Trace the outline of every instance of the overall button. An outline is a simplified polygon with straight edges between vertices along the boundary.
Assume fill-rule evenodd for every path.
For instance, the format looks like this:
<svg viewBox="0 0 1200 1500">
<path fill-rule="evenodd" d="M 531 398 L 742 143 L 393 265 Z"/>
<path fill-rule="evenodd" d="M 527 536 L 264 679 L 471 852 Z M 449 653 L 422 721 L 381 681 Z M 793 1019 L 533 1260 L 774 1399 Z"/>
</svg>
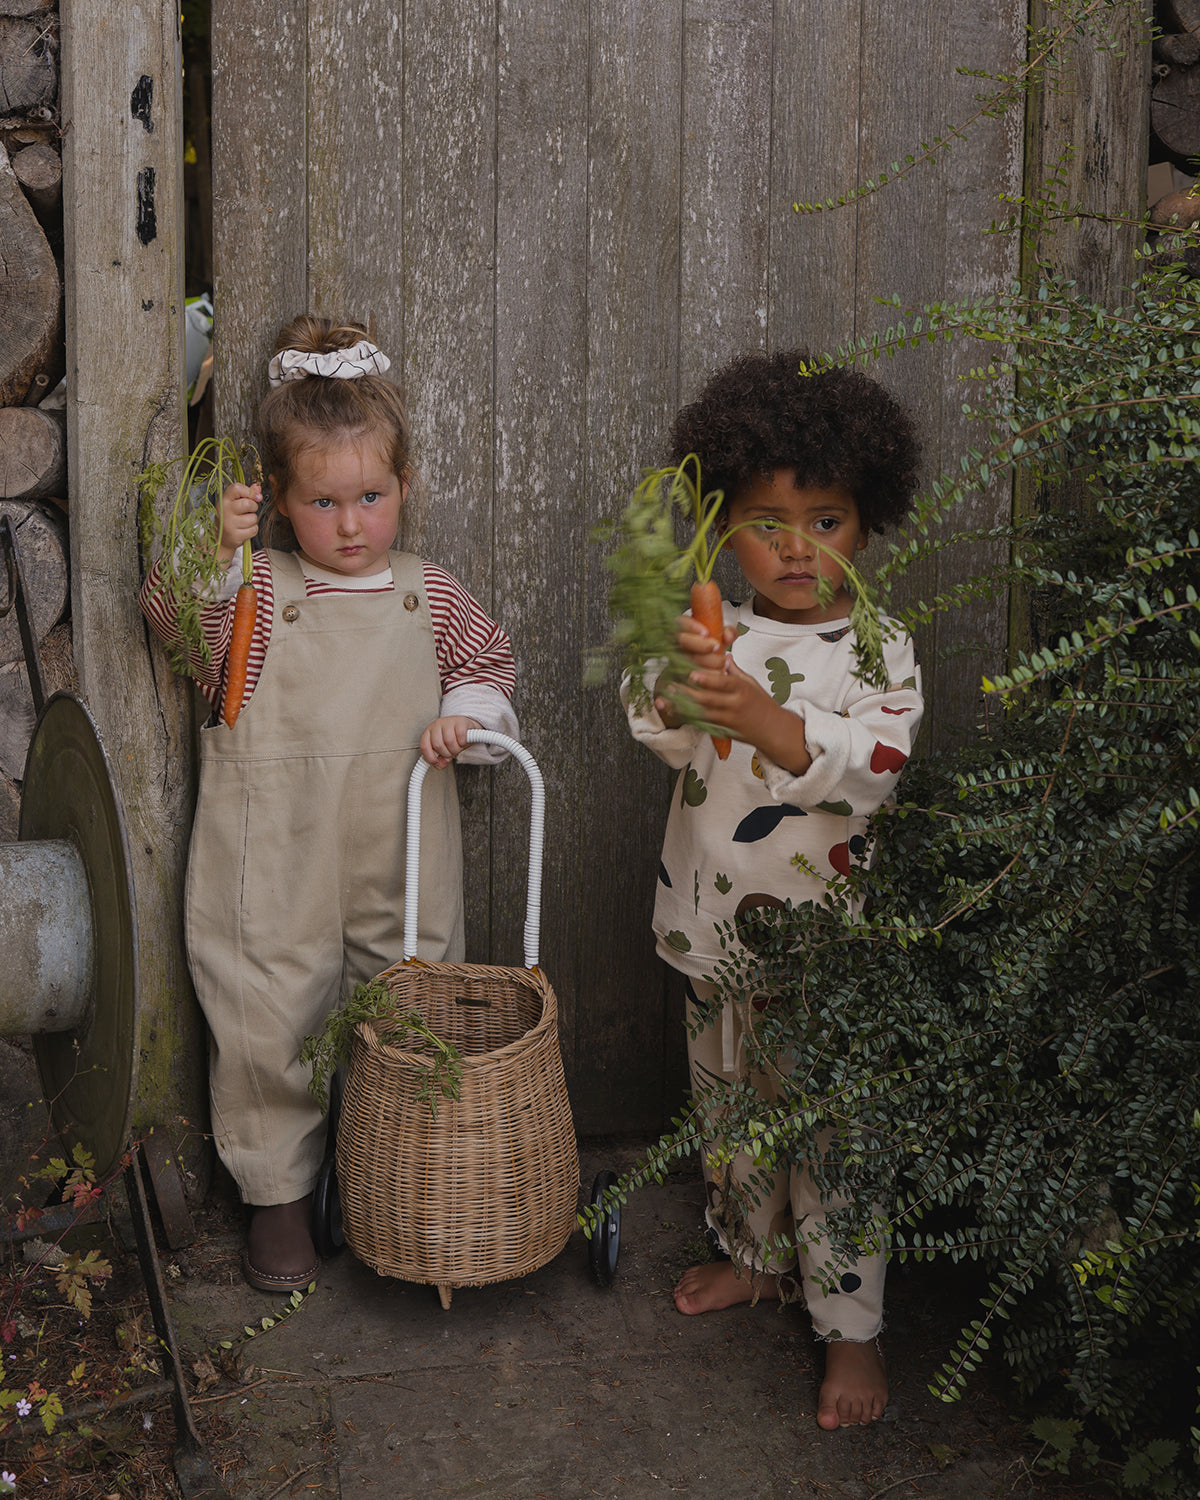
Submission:
<svg viewBox="0 0 1200 1500">
<path fill-rule="evenodd" d="M 416 594 L 410 593 L 405 595 L 403 602 L 404 607 L 408 612 L 412 612 L 418 609 L 420 600 Z"/>
<path fill-rule="evenodd" d="M 284 621 L 290 624 L 295 622 L 300 617 L 300 610 L 295 604 L 288 604 L 283 609 L 281 613 Z"/>
</svg>

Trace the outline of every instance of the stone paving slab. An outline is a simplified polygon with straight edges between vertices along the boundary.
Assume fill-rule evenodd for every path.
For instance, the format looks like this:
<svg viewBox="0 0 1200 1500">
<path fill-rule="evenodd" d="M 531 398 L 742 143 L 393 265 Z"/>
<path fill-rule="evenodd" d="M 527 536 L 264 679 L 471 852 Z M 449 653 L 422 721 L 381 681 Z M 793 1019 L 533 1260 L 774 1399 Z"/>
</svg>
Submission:
<svg viewBox="0 0 1200 1500">
<path fill-rule="evenodd" d="M 887 1419 L 870 1429 L 823 1434 L 813 1420 L 821 1357 L 803 1308 L 761 1304 L 694 1319 L 678 1315 L 669 1288 L 700 1246 L 702 1190 L 688 1169 L 636 1195 L 624 1211 L 620 1263 L 611 1289 L 593 1283 L 581 1234 L 549 1265 L 527 1277 L 482 1288 L 458 1288 L 444 1311 L 434 1290 L 380 1276 L 346 1252 L 324 1265 L 316 1293 L 270 1331 L 240 1343 L 246 1387 L 200 1399 L 196 1414 L 220 1410 L 222 1440 L 239 1460 L 224 1467 L 232 1497 L 478 1497 L 482 1500 L 566 1500 L 594 1496 L 623 1500 L 680 1494 L 809 1500 L 977 1499 L 1014 1493 L 1013 1425 L 988 1392 L 952 1409 L 927 1395 L 931 1347 L 944 1357 L 927 1279 L 898 1276 L 888 1346 L 893 1398 Z M 195 1355 L 283 1305 L 248 1289 L 232 1271 L 224 1279 L 196 1276 L 171 1285 L 180 1344 Z M 635 1154 L 622 1147 L 615 1161 L 591 1152 L 583 1163 L 585 1184 L 599 1165 L 623 1166 Z"/>
</svg>

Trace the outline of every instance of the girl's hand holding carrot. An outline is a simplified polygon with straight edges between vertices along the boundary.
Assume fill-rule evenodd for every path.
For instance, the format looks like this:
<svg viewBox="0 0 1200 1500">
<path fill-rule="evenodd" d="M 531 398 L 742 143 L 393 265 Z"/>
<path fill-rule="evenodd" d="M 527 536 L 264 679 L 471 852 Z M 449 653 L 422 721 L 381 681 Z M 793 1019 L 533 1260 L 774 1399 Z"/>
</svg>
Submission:
<svg viewBox="0 0 1200 1500">
<path fill-rule="evenodd" d="M 233 483 L 226 487 L 221 497 L 221 529 L 217 555 L 228 564 L 240 548 L 242 556 L 242 582 L 237 591 L 229 650 L 227 654 L 221 715 L 223 722 L 232 730 L 240 713 L 245 694 L 249 655 L 257 612 L 257 594 L 252 584 L 252 568 L 250 540 L 258 531 L 257 510 L 262 497 L 260 484 Z"/>
<path fill-rule="evenodd" d="M 691 614 L 680 617 L 677 623 L 677 640 L 680 650 L 692 660 L 695 667 L 712 670 L 722 670 L 726 658 L 727 650 L 737 638 L 737 629 L 732 626 L 723 626 L 719 636 L 715 637 L 705 628 L 698 624 Z"/>
<path fill-rule="evenodd" d="M 173 669 L 191 676 L 213 664 L 213 646 L 206 637 L 201 617 L 204 601 L 216 599 L 226 585 L 230 564 L 240 547 L 242 555 L 242 584 L 235 599 L 230 638 L 223 665 L 222 718 L 231 728 L 241 711 L 257 606 L 249 541 L 258 531 L 257 511 L 261 500 L 261 472 L 255 457 L 250 485 L 242 461 L 246 452 L 227 438 L 208 437 L 199 442 L 185 459 L 152 463 L 138 476 L 140 541 L 148 566 L 152 564 L 145 604 L 161 598 L 172 617 L 168 641 Z M 182 468 L 173 501 L 161 518 L 157 509 L 160 492 L 176 465 Z"/>
<path fill-rule="evenodd" d="M 261 484 L 232 483 L 223 490 L 221 498 L 221 526 L 217 556 L 225 564 L 232 562 L 238 548 L 258 534 L 258 511 L 262 498 Z"/>
<path fill-rule="evenodd" d="M 676 641 L 679 649 L 688 659 L 693 670 L 724 671 L 728 662 L 727 649 L 736 638 L 737 632 L 733 627 L 723 627 L 721 639 L 717 640 L 698 624 L 693 615 L 687 613 L 676 620 Z M 685 720 L 678 710 L 673 697 L 689 679 L 674 672 L 663 674 L 655 685 L 654 705 L 665 725 L 670 728 L 679 727 Z"/>
</svg>

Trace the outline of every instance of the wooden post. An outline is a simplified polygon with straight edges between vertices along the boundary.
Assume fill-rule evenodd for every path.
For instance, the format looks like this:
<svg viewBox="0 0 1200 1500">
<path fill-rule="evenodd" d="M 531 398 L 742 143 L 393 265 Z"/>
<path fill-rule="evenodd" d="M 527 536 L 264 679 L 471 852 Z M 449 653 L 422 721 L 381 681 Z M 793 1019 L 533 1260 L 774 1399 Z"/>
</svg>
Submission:
<svg viewBox="0 0 1200 1500">
<path fill-rule="evenodd" d="M 180 457 L 187 441 L 183 392 L 181 185 L 182 166 L 179 10 L 174 0 L 62 0 L 63 118 L 71 123 L 63 141 L 73 632 L 80 684 L 118 776 L 126 814 L 137 901 L 142 1008 L 135 1129 L 168 1128 L 194 1178 L 188 1188 L 203 1189 L 209 1155 L 203 1141 L 207 1106 L 205 1038 L 185 966 L 181 928 L 183 870 L 190 824 L 193 747 L 192 691 L 149 637 L 136 600 L 141 579 L 135 475 L 150 461 Z"/>
<path fill-rule="evenodd" d="M 1107 47 L 1097 37 L 1077 37 L 1064 48 L 1065 65 L 1050 87 L 1031 95 L 1027 111 L 1025 189 L 1036 190 L 1062 158 L 1061 201 L 1097 217 L 1053 225 L 1027 244 L 1022 272 L 1028 282 L 1038 263 L 1076 281 L 1079 296 L 1103 302 L 1120 298 L 1134 276 L 1133 250 L 1144 237 L 1136 222 L 1145 211 L 1149 124 L 1151 0 L 1114 9 Z M 1031 25 L 1053 26 L 1062 16 L 1051 0 L 1036 0 L 1031 7 Z"/>
</svg>

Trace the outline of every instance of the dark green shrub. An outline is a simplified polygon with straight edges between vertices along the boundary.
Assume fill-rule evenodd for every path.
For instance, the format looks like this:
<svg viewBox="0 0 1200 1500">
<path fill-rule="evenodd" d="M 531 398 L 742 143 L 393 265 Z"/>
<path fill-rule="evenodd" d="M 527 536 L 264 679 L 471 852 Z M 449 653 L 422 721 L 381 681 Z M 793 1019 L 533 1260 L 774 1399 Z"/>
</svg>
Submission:
<svg viewBox="0 0 1200 1500">
<path fill-rule="evenodd" d="M 873 1203 L 888 1221 L 894 1255 L 976 1263 L 981 1305 L 933 1383 L 951 1400 L 992 1346 L 1041 1413 L 1033 1427 L 1055 1468 L 1082 1457 L 1128 1494 L 1195 1498 L 1200 1489 L 1197 1365 L 1200 1347 L 1200 839 L 1200 472 L 1200 287 L 1172 259 L 1197 265 L 1196 237 L 1181 236 L 1129 270 L 1124 308 L 1100 307 L 1042 270 L 1007 297 L 972 306 L 933 306 L 833 359 L 869 361 L 942 336 L 977 341 L 979 446 L 930 488 L 917 523 L 878 575 L 879 605 L 919 628 L 936 613 L 1011 586 L 1031 637 L 984 692 L 979 735 L 962 749 L 912 764 L 900 786 L 901 804 L 877 818 L 878 854 L 865 918 L 851 920 L 840 905 L 761 913 L 756 952 L 728 960 L 719 976 L 726 998 L 772 995 L 746 1069 L 775 1063 L 790 1077 L 785 1101 L 771 1109 L 747 1086 L 728 1095 L 726 1148 L 755 1152 L 763 1168 L 805 1160 L 829 1191 L 850 1189 L 859 1207 L 834 1216 L 847 1249 L 871 1231 Z M 1112 48 L 1134 0 L 1072 0 L 1055 9 L 1055 26 L 1030 33 L 1027 67 L 981 96 L 980 120 L 1018 105 L 1030 88 L 1054 88 L 1066 41 Z M 904 573 L 939 548 L 1007 541 L 1010 559 L 927 604 L 897 608 Z M 1034 513 L 1000 533 L 955 534 L 959 502 L 1000 476 L 1017 480 Z M 1080 209 L 1063 201 L 1058 166 L 1015 204 L 1008 231 L 1068 226 Z M 702 1096 L 625 1182 L 624 1193 L 696 1147 Z M 819 212 L 888 188 L 960 137 L 956 129 L 841 198 L 796 207 Z"/>
<path fill-rule="evenodd" d="M 924 309 L 923 327 L 1007 344 L 1009 362 L 982 378 L 977 410 L 991 434 L 957 478 L 934 485 L 910 540 L 896 549 L 879 582 L 883 606 L 908 566 L 944 540 L 961 496 L 1006 468 L 1032 472 L 1042 487 L 1039 514 L 1014 530 L 1007 578 L 1034 597 L 1041 638 L 984 689 L 996 708 L 971 746 L 909 767 L 900 806 L 878 818 L 879 855 L 865 920 L 852 921 L 837 905 L 763 914 L 757 952 L 729 960 L 719 976 L 727 996 L 778 996 L 759 1026 L 758 1051 L 790 1072 L 786 1101 L 771 1110 L 748 1088 L 731 1098 L 727 1145 L 756 1150 L 763 1164 L 816 1160 L 823 1186 L 852 1189 L 860 1208 L 838 1216 L 847 1246 L 870 1228 L 870 1203 L 886 1205 L 895 1254 L 975 1260 L 987 1278 L 980 1309 L 934 1383 L 952 1399 L 993 1342 L 1040 1409 L 1081 1421 L 1078 1450 L 1106 1464 L 1130 1494 L 1196 1495 L 1200 1442 L 1195 1423 L 1200 1316 L 1197 1146 L 1200 1138 L 1200 963 L 1197 956 L 1200 723 L 1200 473 L 1200 306 L 1195 283 L 1175 272 L 1149 268 L 1121 312 L 1095 307 L 1052 282 L 986 308 Z M 690 1115 L 646 1160 L 648 1174 L 696 1143 Z M 911 624 L 997 582 L 993 576 L 907 612 Z M 894 328 L 889 345 L 907 342 L 911 327 Z"/>
</svg>

